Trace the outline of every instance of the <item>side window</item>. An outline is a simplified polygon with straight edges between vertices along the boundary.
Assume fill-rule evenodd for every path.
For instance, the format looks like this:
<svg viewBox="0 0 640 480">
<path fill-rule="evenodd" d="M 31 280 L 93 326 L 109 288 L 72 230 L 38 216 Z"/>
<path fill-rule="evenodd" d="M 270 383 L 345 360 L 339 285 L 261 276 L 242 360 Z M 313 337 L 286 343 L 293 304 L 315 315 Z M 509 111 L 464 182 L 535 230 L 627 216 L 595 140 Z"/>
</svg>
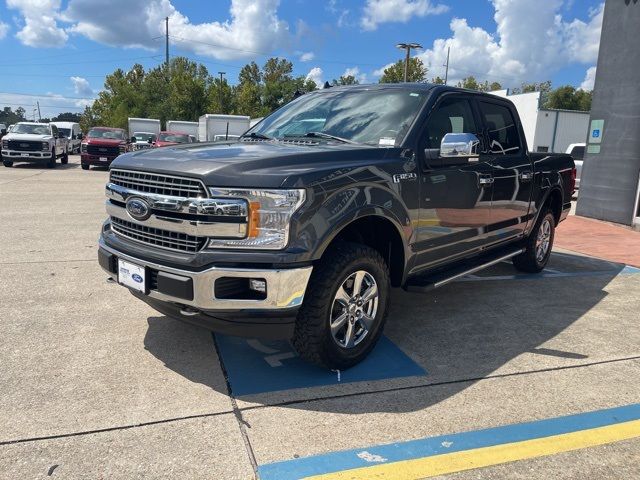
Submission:
<svg viewBox="0 0 640 480">
<path fill-rule="evenodd" d="M 474 118 L 470 102 L 466 98 L 447 98 L 438 104 L 431 113 L 427 121 L 426 136 L 426 148 L 435 149 L 440 148 L 441 141 L 445 134 L 450 133 L 472 133 L 478 135 L 478 130 Z"/>
<path fill-rule="evenodd" d="M 489 146 L 489 153 L 496 154 L 511 154 L 518 153 L 521 148 L 518 129 L 510 109 L 502 105 L 485 102 L 479 102 L 481 112 L 487 131 Z"/>
<path fill-rule="evenodd" d="M 51 125 L 51 129 L 52 133 L 53 136 L 57 136 L 58 134 L 58 130 L 56 126 L 55 125 Z"/>
</svg>

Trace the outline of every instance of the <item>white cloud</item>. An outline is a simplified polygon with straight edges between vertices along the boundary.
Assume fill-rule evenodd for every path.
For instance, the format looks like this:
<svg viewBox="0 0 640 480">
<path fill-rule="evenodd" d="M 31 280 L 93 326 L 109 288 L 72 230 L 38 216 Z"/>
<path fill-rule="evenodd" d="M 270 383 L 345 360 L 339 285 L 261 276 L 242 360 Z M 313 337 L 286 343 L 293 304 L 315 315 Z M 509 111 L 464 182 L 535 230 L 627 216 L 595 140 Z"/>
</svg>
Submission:
<svg viewBox="0 0 640 480">
<path fill-rule="evenodd" d="M 367 77 L 366 73 L 360 72 L 359 68 L 357 67 L 353 67 L 351 68 L 347 68 L 342 75 L 342 76 L 346 77 L 348 76 L 352 76 L 357 79 L 359 83 L 363 84 L 367 82 Z"/>
<path fill-rule="evenodd" d="M 58 14 L 60 7 L 60 0 L 7 0 L 7 8 L 18 10 L 22 15 L 23 22 L 19 31 L 17 32 L 16 37 L 25 45 L 33 47 L 62 47 L 66 43 L 68 36 L 64 29 L 58 26 L 57 22 Z"/>
<path fill-rule="evenodd" d="M 375 30 L 380 23 L 397 22 L 405 23 L 413 17 L 423 17 L 427 15 L 436 15 L 448 11 L 449 7 L 442 4 L 434 4 L 429 0 L 367 0 L 364 10 L 364 15 L 361 20 L 361 25 L 364 30 Z"/>
<path fill-rule="evenodd" d="M 223 22 L 193 23 L 173 6 L 170 0 L 70 0 L 67 9 L 63 14 L 64 19 L 73 24 L 69 31 L 76 34 L 80 34 L 98 42 L 116 46 L 154 48 L 160 46 L 158 38 L 164 35 L 165 17 L 169 16 L 169 28 L 171 43 L 182 49 L 200 55 L 223 59 L 236 59 L 249 57 L 257 53 L 268 52 L 288 46 L 290 37 L 288 24 L 277 16 L 280 0 L 232 0 L 228 19 Z"/>
<path fill-rule="evenodd" d="M 315 82 L 318 87 L 322 87 L 323 83 L 323 70 L 319 67 L 313 67 L 309 72 L 306 77 L 306 80 L 311 80 Z"/>
<path fill-rule="evenodd" d="M 15 94 L 0 94 L 0 108 L 7 106 L 11 107 L 14 111 L 21 106 L 25 110 L 27 119 L 31 120 L 38 119 L 37 102 L 40 104 L 41 118 L 50 118 L 64 112 L 74 112 L 81 113 L 85 105 L 93 103 L 91 100 L 79 100 L 75 98 L 69 98 L 59 94 L 50 93 L 46 96 L 42 96 L 38 97 L 34 96 Z"/>
<path fill-rule="evenodd" d="M 348 18 L 349 16 L 350 10 L 339 5 L 338 0 L 329 0 L 326 5 L 326 9 L 336 17 L 336 23 L 338 27 L 348 26 L 351 23 Z"/>
<path fill-rule="evenodd" d="M 373 76 L 378 77 L 382 76 L 387 68 L 389 68 L 395 64 L 393 62 L 385 65 L 378 69 L 374 70 L 373 75 Z"/>
<path fill-rule="evenodd" d="M 301 54 L 299 58 L 301 62 L 307 62 L 312 60 L 315 58 L 315 54 L 312 52 L 305 52 Z"/>
<path fill-rule="evenodd" d="M 81 95 L 89 97 L 94 93 L 89 83 L 86 79 L 82 77 L 72 76 L 70 78 L 76 95 Z"/>
<path fill-rule="evenodd" d="M 7 34 L 9 30 L 9 25 L 1 21 L 0 22 L 0 40 L 2 40 Z"/>
<path fill-rule="evenodd" d="M 589 91 L 593 90 L 594 86 L 595 79 L 596 73 L 596 66 L 591 66 L 586 72 L 585 77 L 579 88 L 579 89 Z"/>
<path fill-rule="evenodd" d="M 493 0 L 495 11 L 496 33 L 492 34 L 479 27 L 471 27 L 465 19 L 455 18 L 450 22 L 451 38 L 434 40 L 431 48 L 418 55 L 429 69 L 429 76 L 444 76 L 443 66 L 446 61 L 447 47 L 451 48 L 449 79 L 453 83 L 471 74 L 480 80 L 498 81 L 506 86 L 515 86 L 524 81 L 546 80 L 558 69 L 570 63 L 594 63 L 597 57 L 602 19 L 603 4 L 590 12 L 587 23 L 580 20 L 565 21 L 561 16 L 562 0 Z"/>
</svg>

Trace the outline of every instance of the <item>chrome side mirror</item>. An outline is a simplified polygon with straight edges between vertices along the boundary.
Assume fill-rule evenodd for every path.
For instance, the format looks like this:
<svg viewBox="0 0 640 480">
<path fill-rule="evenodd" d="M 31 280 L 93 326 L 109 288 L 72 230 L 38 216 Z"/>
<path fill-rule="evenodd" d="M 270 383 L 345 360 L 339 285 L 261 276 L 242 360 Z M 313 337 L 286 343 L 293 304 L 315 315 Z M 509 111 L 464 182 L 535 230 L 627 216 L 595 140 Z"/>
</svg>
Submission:
<svg viewBox="0 0 640 480">
<path fill-rule="evenodd" d="M 468 133 L 446 133 L 441 141 L 440 152 L 440 156 L 445 158 L 456 157 L 470 157 L 478 155 L 478 149 L 480 141 L 474 134 Z"/>
</svg>

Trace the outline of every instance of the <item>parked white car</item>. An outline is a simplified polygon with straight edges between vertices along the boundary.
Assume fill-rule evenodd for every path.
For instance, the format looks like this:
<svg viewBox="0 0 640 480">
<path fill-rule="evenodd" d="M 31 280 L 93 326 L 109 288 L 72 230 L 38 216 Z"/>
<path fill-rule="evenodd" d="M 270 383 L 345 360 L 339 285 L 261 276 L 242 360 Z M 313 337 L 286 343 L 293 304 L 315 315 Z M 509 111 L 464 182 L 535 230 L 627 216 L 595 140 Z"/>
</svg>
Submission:
<svg viewBox="0 0 640 480">
<path fill-rule="evenodd" d="M 74 122 L 52 122 L 53 125 L 57 126 L 59 133 L 64 134 L 68 141 L 68 152 L 72 154 L 80 153 L 80 147 L 83 136 L 81 132 L 80 125 Z"/>
<path fill-rule="evenodd" d="M 151 148 L 153 147 L 157 137 L 156 133 L 150 132 L 135 132 L 132 134 L 131 141 L 133 150 L 139 150 Z"/>
<path fill-rule="evenodd" d="M 574 143 L 569 145 L 565 153 L 569 154 L 573 157 L 576 169 L 576 179 L 575 188 L 579 190 L 580 183 L 581 173 L 585 151 L 586 143 Z"/>
<path fill-rule="evenodd" d="M 59 132 L 56 125 L 44 123 L 20 122 L 13 126 L 12 130 L 2 138 L 2 146 L 1 153 L 3 165 L 7 167 L 12 167 L 15 161 L 24 162 L 46 162 L 47 168 L 55 168 L 56 159 L 60 157 L 62 165 L 68 163 L 68 142 L 66 137 Z"/>
</svg>

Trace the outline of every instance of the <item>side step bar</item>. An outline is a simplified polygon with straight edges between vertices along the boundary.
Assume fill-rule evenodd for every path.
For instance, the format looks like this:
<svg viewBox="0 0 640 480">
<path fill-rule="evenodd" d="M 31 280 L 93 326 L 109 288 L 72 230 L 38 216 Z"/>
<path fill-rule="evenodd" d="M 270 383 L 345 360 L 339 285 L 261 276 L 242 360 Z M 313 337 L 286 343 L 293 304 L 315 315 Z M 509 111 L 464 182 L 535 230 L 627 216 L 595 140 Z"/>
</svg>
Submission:
<svg viewBox="0 0 640 480">
<path fill-rule="evenodd" d="M 500 252 L 498 256 L 485 256 L 478 259 L 470 260 L 460 264 L 458 266 L 428 274 L 423 275 L 410 279 L 405 287 L 408 292 L 426 292 L 442 286 L 454 281 L 467 275 L 472 274 L 511 258 L 523 252 L 523 247 L 518 249 L 509 251 L 508 253 Z"/>
</svg>

